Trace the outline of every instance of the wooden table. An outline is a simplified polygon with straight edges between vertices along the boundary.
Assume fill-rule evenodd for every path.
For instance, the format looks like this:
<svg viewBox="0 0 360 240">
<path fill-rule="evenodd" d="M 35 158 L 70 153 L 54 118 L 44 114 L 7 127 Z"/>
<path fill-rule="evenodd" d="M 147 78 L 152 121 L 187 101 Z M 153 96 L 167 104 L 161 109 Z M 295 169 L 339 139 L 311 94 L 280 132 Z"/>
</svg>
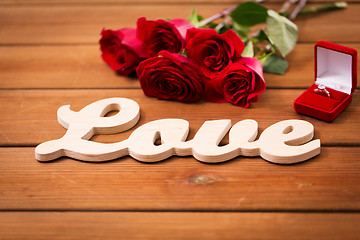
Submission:
<svg viewBox="0 0 360 240">
<path fill-rule="evenodd" d="M 140 89 L 138 80 L 115 75 L 101 59 L 98 42 L 102 27 L 115 29 L 135 26 L 138 17 L 145 16 L 150 19 L 167 18 L 186 18 L 195 6 L 205 18 L 232 5 L 237 1 L 198 0 L 194 1 L 136 0 L 109 0 L 104 2 L 99 0 L 2 0 L 0 7 L 0 239 L 359 239 L 360 229 L 360 93 L 356 91 L 351 105 L 331 123 L 300 115 L 293 110 L 293 102 L 314 80 L 313 45 L 319 40 L 325 40 L 360 49 L 360 1 L 350 0 L 348 9 L 300 17 L 296 20 L 300 36 L 296 48 L 288 57 L 290 67 L 284 76 L 266 74 L 267 90 L 250 109 L 242 109 L 229 104 L 216 104 L 208 103 L 184 104 L 145 97 Z M 66 158 L 47 163 L 39 163 L 34 156 L 34 148 L 38 143 L 62 137 L 66 130 L 57 123 L 56 112 L 60 106 L 70 104 L 72 109 L 77 111 L 92 102 L 109 97 L 126 97 L 137 101 L 141 108 L 141 124 L 161 118 L 183 118 L 190 122 L 190 139 L 205 120 L 229 118 L 234 123 L 248 118 L 257 120 L 261 132 L 267 127 L 279 121 L 293 118 L 307 120 L 315 126 L 315 137 L 322 140 L 321 155 L 303 163 L 287 166 L 268 163 L 260 158 L 239 157 L 221 164 L 203 164 L 191 157 L 176 157 L 154 164 L 143 164 L 129 157 L 99 164 L 81 162 Z M 95 136 L 93 141 L 116 142 L 127 138 L 131 131 L 122 134 Z M 278 11 L 282 2 L 270 1 L 265 5 Z M 315 5 L 327 0 L 313 0 L 307 6 Z"/>
</svg>

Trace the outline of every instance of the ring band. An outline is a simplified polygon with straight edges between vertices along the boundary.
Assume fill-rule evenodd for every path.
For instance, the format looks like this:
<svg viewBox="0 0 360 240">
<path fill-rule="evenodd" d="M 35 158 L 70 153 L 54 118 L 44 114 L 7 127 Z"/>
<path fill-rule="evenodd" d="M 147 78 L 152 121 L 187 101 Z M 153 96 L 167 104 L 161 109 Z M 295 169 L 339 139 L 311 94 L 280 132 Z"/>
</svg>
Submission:
<svg viewBox="0 0 360 240">
<path fill-rule="evenodd" d="M 321 85 L 317 85 L 319 86 L 313 91 L 317 94 L 322 95 L 330 98 L 330 94 L 328 90 L 324 87 L 326 86 Z"/>
</svg>

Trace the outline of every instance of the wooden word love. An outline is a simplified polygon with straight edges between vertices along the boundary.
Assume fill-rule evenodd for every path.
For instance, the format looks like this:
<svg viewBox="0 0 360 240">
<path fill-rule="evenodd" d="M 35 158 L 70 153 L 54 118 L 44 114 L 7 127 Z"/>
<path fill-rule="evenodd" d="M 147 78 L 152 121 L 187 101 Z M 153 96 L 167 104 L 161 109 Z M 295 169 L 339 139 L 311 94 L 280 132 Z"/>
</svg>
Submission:
<svg viewBox="0 0 360 240">
<path fill-rule="evenodd" d="M 182 119 L 162 119 L 149 122 L 134 130 L 128 139 L 115 143 L 100 143 L 87 140 L 95 134 L 111 134 L 125 131 L 136 125 L 140 117 L 140 107 L 135 101 L 124 98 L 110 98 L 91 103 L 78 112 L 71 111 L 69 105 L 60 107 L 57 113 L 59 123 L 68 129 L 65 135 L 59 139 L 46 142 L 37 146 L 35 150 L 36 159 L 40 161 L 48 161 L 65 156 L 85 161 L 98 162 L 115 159 L 128 155 L 140 161 L 147 162 L 154 162 L 163 160 L 173 155 L 184 156 L 192 155 L 199 161 L 210 163 L 222 162 L 236 157 L 240 155 L 247 156 L 260 156 L 270 162 L 285 164 L 300 162 L 312 158 L 320 153 L 320 140 L 309 141 L 313 138 L 314 129 L 311 123 L 300 120 L 287 120 L 276 123 L 264 130 L 258 140 L 254 141 L 258 133 L 258 123 L 254 120 L 241 120 L 231 128 L 231 120 L 223 120 L 205 121 L 192 140 L 186 141 L 189 131 L 189 122 Z M 229 130 L 229 144 L 222 146 L 218 145 Z M 104 117 L 109 111 L 119 110 L 115 116 Z M 161 145 L 154 143 L 161 138 Z"/>
</svg>

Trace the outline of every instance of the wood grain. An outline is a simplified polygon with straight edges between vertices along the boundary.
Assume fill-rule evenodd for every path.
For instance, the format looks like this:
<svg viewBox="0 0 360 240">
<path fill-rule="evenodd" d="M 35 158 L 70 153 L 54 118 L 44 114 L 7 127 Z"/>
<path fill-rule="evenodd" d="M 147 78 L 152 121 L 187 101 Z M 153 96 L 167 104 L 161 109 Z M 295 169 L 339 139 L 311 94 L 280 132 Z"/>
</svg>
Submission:
<svg viewBox="0 0 360 240">
<path fill-rule="evenodd" d="M 116 75 L 101 59 L 101 53 L 97 44 L 91 45 L 79 45 L 31 46 L 0 46 L 0 88 L 115 88 L 141 88 L 137 78 L 132 78 Z M 297 44 L 293 52 L 288 55 L 289 68 L 285 75 L 265 74 L 267 88 L 308 88 L 314 81 L 314 57 L 313 44 Z M 360 44 L 345 44 L 348 46 L 356 49 L 360 49 Z M 358 71 L 360 74 L 360 65 L 358 65 Z"/>
<path fill-rule="evenodd" d="M 17 212 L 13 213 L 0 213 L 0 236 L 4 239 L 34 239 L 35 235 L 37 239 L 104 239 L 191 239 L 243 239 L 247 240 L 284 239 L 305 240 L 330 239 L 342 239 L 353 240 L 358 239 L 360 232 L 358 225 L 360 214 L 327 214 L 311 213 L 307 214 L 291 213 L 181 213 L 135 213 L 123 212 L 119 213 L 113 212 L 109 213 L 77 212 Z"/>
<path fill-rule="evenodd" d="M 0 146 L 34 146 L 42 142 L 62 137 L 66 130 L 58 124 L 56 113 L 59 107 L 70 104 L 72 110 L 78 111 L 87 105 L 98 100 L 111 97 L 125 97 L 136 101 L 140 106 L 141 117 L 138 126 L 150 121 L 166 118 L 180 118 L 190 121 L 190 129 L 189 140 L 193 137 L 195 133 L 206 120 L 231 119 L 233 124 L 243 119 L 255 119 L 259 124 L 259 132 L 279 121 L 290 119 L 300 119 L 307 120 L 315 126 L 315 139 L 320 138 L 323 144 L 337 145 L 360 144 L 360 130 L 356 116 L 360 115 L 360 95 L 355 91 L 353 102 L 340 116 L 331 123 L 326 122 L 298 114 L 293 109 L 293 101 L 305 90 L 292 90 L 286 89 L 282 90 L 270 89 L 261 95 L 259 102 L 254 104 L 248 109 L 240 108 L 230 104 L 218 104 L 201 102 L 194 104 L 187 104 L 176 102 L 159 100 L 155 98 L 146 97 L 140 89 L 98 90 L 85 90 L 0 90 L 0 131 Z M 128 138 L 132 130 L 120 134 L 106 135 L 96 135 L 93 140 L 101 142 L 117 142 Z"/>
<path fill-rule="evenodd" d="M 137 18 L 144 16 L 150 19 L 165 18 L 163 19 L 185 18 L 189 16 L 194 6 L 193 4 L 184 4 L 180 7 L 176 5 L 158 4 L 142 4 L 140 8 L 139 5 L 113 5 L 38 5 L 4 6 L 0 8 L 0 24 L 1 28 L 0 37 L 0 44 L 43 44 L 96 43 L 98 42 L 101 29 L 106 28 L 118 29 L 125 27 L 135 27 Z M 344 10 L 323 13 L 315 15 L 299 17 L 296 22 L 299 28 L 299 42 L 307 42 L 314 43 L 320 40 L 324 40 L 338 42 L 357 42 L 360 36 L 360 33 L 358 29 L 357 14 L 360 10 L 360 5 L 350 3 L 348 8 Z M 234 4 L 225 3 L 220 6 L 216 5 L 201 5 L 197 7 L 199 13 L 205 17 L 208 17 Z M 279 9 L 282 4 L 269 4 L 268 7 L 274 9 Z"/>
<path fill-rule="evenodd" d="M 64 158 L 54 162 L 40 163 L 34 158 L 34 148 L 0 148 L 0 210 L 143 210 L 150 211 L 154 210 L 219 211 L 292 211 L 296 210 L 329 211 L 360 210 L 360 174 L 359 147 L 346 148 L 338 147 L 323 147 L 320 155 L 303 163 L 289 166 L 272 164 L 259 158 L 244 158 L 240 157 L 222 164 L 203 164 L 191 157 L 174 157 L 157 164 L 144 164 L 127 157 L 118 160 L 100 164 L 87 163 Z"/>
<path fill-rule="evenodd" d="M 141 88 L 138 79 L 121 76 L 117 75 L 101 58 L 101 52 L 98 44 L 88 46 L 84 45 L 66 46 L 16 46 L 8 47 L 6 46 L 0 47 L 0 79 L 0 88 L 116 88 Z"/>
</svg>

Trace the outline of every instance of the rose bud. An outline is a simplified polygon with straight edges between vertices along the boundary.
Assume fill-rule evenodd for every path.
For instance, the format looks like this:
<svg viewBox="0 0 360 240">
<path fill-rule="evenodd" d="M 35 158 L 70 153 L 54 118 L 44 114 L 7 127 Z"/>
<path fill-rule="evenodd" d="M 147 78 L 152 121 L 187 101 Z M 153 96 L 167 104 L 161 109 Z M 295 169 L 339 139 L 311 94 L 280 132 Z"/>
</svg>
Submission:
<svg viewBox="0 0 360 240">
<path fill-rule="evenodd" d="M 142 43 L 136 36 L 136 28 L 124 28 L 116 31 L 103 29 L 101 33 L 100 46 L 102 53 L 102 59 L 115 71 L 119 74 L 124 75 L 128 75 L 134 72 L 139 62 L 145 58 L 145 55 L 142 49 Z"/>
<path fill-rule="evenodd" d="M 159 57 L 155 57 L 147 59 L 141 62 L 138 67 L 137 72 L 141 86 L 145 95 L 152 97 L 156 97 L 160 99 L 175 100 L 183 102 L 194 102 L 202 98 L 203 91 L 202 78 L 204 77 L 197 67 L 185 57 L 176 53 L 170 53 L 164 50 L 159 52 Z"/>
<path fill-rule="evenodd" d="M 204 94 L 204 100 L 211 102 L 229 102 L 235 105 L 246 108 L 250 106 L 249 102 L 254 102 L 258 100 L 258 95 L 265 91 L 266 87 L 263 75 L 261 62 L 254 58 L 247 58 L 243 57 L 237 62 L 227 66 L 212 79 L 205 83 Z"/>
<path fill-rule="evenodd" d="M 153 21 L 154 20 L 147 20 L 143 17 L 138 19 L 137 24 L 137 32 L 139 39 L 143 41 L 143 48 L 146 53 L 147 57 L 152 57 L 157 56 L 159 51 L 164 50 L 173 53 L 177 53 L 184 47 L 186 31 L 194 26 L 188 21 L 184 19 L 175 19 L 167 21 L 161 19 Z"/>
<path fill-rule="evenodd" d="M 202 29 L 192 28 L 187 31 L 185 48 L 188 58 L 190 59 L 203 68 L 205 72 L 209 75 L 215 74 L 233 62 L 240 58 L 245 46 L 243 42 L 237 34 L 233 31 L 229 30 L 222 34 L 218 34 L 214 29 Z"/>
</svg>

